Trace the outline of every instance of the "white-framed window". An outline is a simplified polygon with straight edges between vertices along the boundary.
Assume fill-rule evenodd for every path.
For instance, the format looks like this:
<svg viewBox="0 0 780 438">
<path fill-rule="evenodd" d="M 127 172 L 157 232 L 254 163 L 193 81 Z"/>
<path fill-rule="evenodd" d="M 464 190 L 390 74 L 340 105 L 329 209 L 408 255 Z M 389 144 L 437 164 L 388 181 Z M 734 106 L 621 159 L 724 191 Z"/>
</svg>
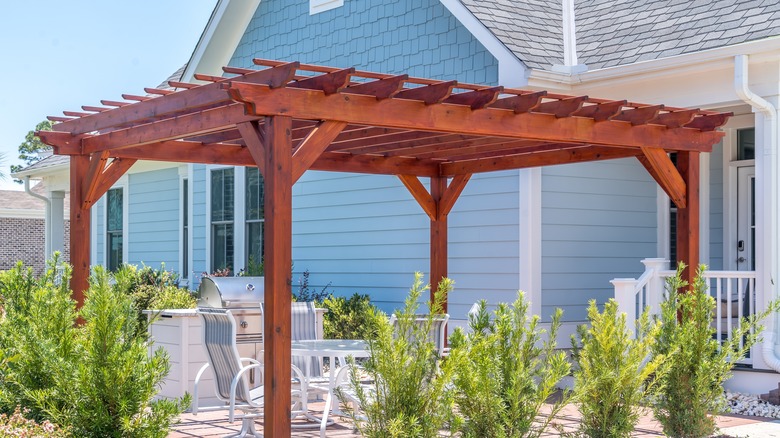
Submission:
<svg viewBox="0 0 780 438">
<path fill-rule="evenodd" d="M 344 5 L 344 0 L 310 0 L 310 15 L 312 15 L 340 7 Z"/>
<path fill-rule="evenodd" d="M 124 261 L 124 191 L 122 187 L 109 189 L 106 196 L 106 266 L 109 270 L 114 271 L 121 266 Z"/>
<path fill-rule="evenodd" d="M 234 229 L 234 208 L 235 172 L 233 168 L 212 169 L 210 175 L 211 200 L 210 204 L 211 252 L 211 272 L 226 269 L 234 270 L 234 244 L 235 240 Z"/>
<path fill-rule="evenodd" d="M 264 225 L 264 185 L 263 178 L 257 167 L 250 167 L 245 169 L 245 193 L 246 197 L 245 204 L 245 239 L 246 257 L 244 266 L 248 269 L 250 265 L 257 265 L 263 261 L 264 249 L 263 239 Z"/>
<path fill-rule="evenodd" d="M 189 280 L 189 238 L 190 234 L 189 217 L 190 210 L 189 203 L 189 178 L 183 177 L 181 180 L 181 200 L 180 219 L 181 223 L 180 260 L 180 278 L 183 280 Z"/>
</svg>

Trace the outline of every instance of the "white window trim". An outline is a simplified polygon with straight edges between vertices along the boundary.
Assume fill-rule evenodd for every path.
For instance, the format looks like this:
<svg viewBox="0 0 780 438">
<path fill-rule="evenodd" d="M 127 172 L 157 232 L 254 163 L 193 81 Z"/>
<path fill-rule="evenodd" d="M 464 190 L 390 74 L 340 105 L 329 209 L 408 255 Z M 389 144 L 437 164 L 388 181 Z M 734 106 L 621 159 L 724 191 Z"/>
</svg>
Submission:
<svg viewBox="0 0 780 438">
<path fill-rule="evenodd" d="M 309 11 L 310 15 L 313 15 L 330 10 L 340 7 L 344 5 L 344 0 L 310 0 L 309 3 L 310 6 Z"/>
<path fill-rule="evenodd" d="M 736 262 L 737 254 L 736 249 L 732 243 L 737 241 L 737 167 L 755 166 L 755 160 L 749 160 L 737 161 L 737 129 L 755 128 L 755 119 L 753 113 L 731 117 L 725 128 L 726 134 L 723 138 L 723 197 L 724 201 L 723 210 L 724 217 L 723 234 L 723 269 L 728 270 L 737 270 Z"/>
<path fill-rule="evenodd" d="M 123 247 L 122 260 L 124 264 L 130 263 L 129 258 L 129 204 L 128 175 L 124 174 L 109 190 L 116 189 L 122 189 L 123 197 L 123 224 L 122 243 Z M 100 231 L 104 237 L 103 242 L 104 247 L 102 265 L 108 266 L 107 228 L 107 203 L 105 200 L 108 189 L 102 197 L 103 201 L 103 223 Z M 95 243 L 94 250 L 97 251 L 96 242 L 95 238 Z"/>
<path fill-rule="evenodd" d="M 243 266 L 244 262 L 243 258 L 245 253 L 245 232 L 244 228 L 245 224 L 245 190 L 244 186 L 245 168 L 241 166 L 207 165 L 206 170 L 206 254 L 205 260 L 206 264 L 205 268 L 207 272 L 211 270 L 212 229 L 211 222 L 211 171 L 220 169 L 234 168 L 234 250 L 234 261 L 232 272 L 235 275 Z"/>
</svg>

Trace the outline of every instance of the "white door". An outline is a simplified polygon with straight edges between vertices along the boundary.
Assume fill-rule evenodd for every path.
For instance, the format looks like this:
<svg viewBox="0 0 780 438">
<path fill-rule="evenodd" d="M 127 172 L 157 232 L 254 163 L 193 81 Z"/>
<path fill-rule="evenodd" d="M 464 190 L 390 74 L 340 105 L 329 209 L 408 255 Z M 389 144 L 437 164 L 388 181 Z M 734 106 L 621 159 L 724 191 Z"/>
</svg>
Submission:
<svg viewBox="0 0 780 438">
<path fill-rule="evenodd" d="M 737 185 L 737 246 L 736 250 L 737 264 L 737 270 L 750 271 L 755 271 L 755 169 L 754 166 L 738 167 L 737 174 L 738 178 Z"/>
</svg>

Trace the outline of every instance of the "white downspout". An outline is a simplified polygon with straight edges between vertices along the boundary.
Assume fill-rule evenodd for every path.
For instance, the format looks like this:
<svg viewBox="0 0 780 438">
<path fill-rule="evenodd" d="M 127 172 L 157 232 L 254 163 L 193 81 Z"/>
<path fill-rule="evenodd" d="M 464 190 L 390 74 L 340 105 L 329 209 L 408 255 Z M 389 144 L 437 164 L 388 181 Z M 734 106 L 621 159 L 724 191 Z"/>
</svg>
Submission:
<svg viewBox="0 0 780 438">
<path fill-rule="evenodd" d="M 44 259 L 48 259 L 52 253 L 51 248 L 52 243 L 51 224 L 51 200 L 44 196 L 32 192 L 30 186 L 30 175 L 24 177 L 24 183 L 25 193 L 31 196 L 42 200 L 45 204 L 45 248 Z"/>
<path fill-rule="evenodd" d="M 777 147 L 778 129 L 777 111 L 776 107 L 766 100 L 751 91 L 748 87 L 748 65 L 749 59 L 747 55 L 736 55 L 735 60 L 735 71 L 734 84 L 737 95 L 754 109 L 762 114 L 769 126 L 770 135 L 768 144 L 764 144 L 763 157 L 757 158 L 756 163 L 762 163 L 762 167 L 769 171 L 762 172 L 767 181 L 762 183 L 762 190 L 763 196 L 759 202 L 764 202 L 764 209 L 769 213 L 763 215 L 765 228 L 764 244 L 769 246 L 757 258 L 762 261 L 765 278 L 761 281 L 764 288 L 764 304 L 776 299 L 777 289 L 774 283 L 777 278 L 775 266 L 778 262 L 778 207 L 778 172 L 779 168 Z M 780 372 L 780 359 L 775 352 L 776 326 L 776 319 L 774 314 L 770 314 L 767 319 L 766 325 L 768 329 L 764 334 L 762 349 L 763 359 L 767 366 L 776 371 Z"/>
</svg>

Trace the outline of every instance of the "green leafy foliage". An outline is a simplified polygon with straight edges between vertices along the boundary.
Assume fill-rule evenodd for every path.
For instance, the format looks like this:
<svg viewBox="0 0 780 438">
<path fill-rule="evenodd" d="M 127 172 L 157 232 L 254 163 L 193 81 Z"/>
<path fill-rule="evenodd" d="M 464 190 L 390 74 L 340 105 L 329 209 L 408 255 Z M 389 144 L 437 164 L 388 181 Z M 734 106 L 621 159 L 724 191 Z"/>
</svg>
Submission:
<svg viewBox="0 0 780 438">
<path fill-rule="evenodd" d="M 149 309 L 159 310 L 168 309 L 191 309 L 197 307 L 197 298 L 187 289 L 171 286 L 166 286 L 168 287 L 159 288 L 149 303 Z"/>
<path fill-rule="evenodd" d="M 8 361 L 2 371 L 2 383 L 0 387 L 0 410 L 9 413 L 18 405 L 29 409 L 30 417 L 37 420 L 48 420 L 68 430 L 75 437 L 165 437 L 171 424 L 189 403 L 189 399 L 151 401 L 169 368 L 167 354 L 160 348 L 149 356 L 150 345 L 145 336 L 139 335 L 137 316 L 132 297 L 121 290 L 118 280 L 114 286 L 110 285 L 108 272 L 98 266 L 90 280 L 90 286 L 82 312 L 77 312 L 67 287 L 71 269 L 65 266 L 57 266 L 56 260 L 50 263 L 45 275 L 37 279 L 20 265 L 0 276 L 5 315 L 0 322 L 0 351 Z M 55 281 L 59 271 L 63 272 L 61 285 Z M 83 319 L 83 325 L 74 325 L 78 315 Z"/>
<path fill-rule="evenodd" d="M 250 255 L 246 268 L 238 273 L 238 276 L 264 276 L 264 264 L 262 260 L 259 261 L 255 260 L 254 255 Z"/>
<path fill-rule="evenodd" d="M 9 438 L 13 437 L 58 438 L 68 436 L 65 430 L 48 421 L 44 421 L 40 423 L 25 417 L 29 410 L 21 410 L 18 406 L 12 415 L 0 414 L 0 436 Z"/>
<path fill-rule="evenodd" d="M 501 303 L 498 307 L 491 322 L 484 299 L 480 304 L 479 312 L 470 319 L 470 333 L 465 334 L 459 328 L 451 337 L 450 360 L 456 360 L 460 365 L 454 379 L 456 405 L 464 418 L 461 431 L 463 437 L 540 437 L 554 417 L 568 401 L 567 393 L 552 405 L 552 410 L 547 416 L 537 417 L 543 405 L 556 391 L 556 384 L 569 373 L 571 367 L 564 351 L 556 351 L 556 337 L 561 324 L 562 311 L 558 309 L 553 316 L 549 333 L 539 327 L 540 319 L 538 315 L 528 316 L 528 304 L 521 291 L 513 306 Z"/>
<path fill-rule="evenodd" d="M 688 290 L 689 283 L 681 278 L 685 265 L 680 262 L 675 276 L 668 278 L 666 288 L 667 298 L 661 305 L 662 328 L 653 349 L 654 356 L 666 357 L 659 374 L 661 392 L 654 400 L 654 415 L 662 425 L 664 434 L 671 437 L 694 438 L 709 436 L 716 432 L 716 424 L 711 414 L 723 412 L 726 406 L 722 385 L 731 375 L 731 371 L 735 363 L 743 359 L 751 347 L 760 340 L 760 335 L 764 328 L 760 323 L 769 313 L 778 311 L 778 302 L 771 303 L 763 312 L 742 319 L 741 324 L 733 329 L 730 339 L 721 343 L 717 337 L 716 330 L 711 324 L 715 315 L 715 301 L 708 293 L 707 285 L 703 275 L 706 269 L 704 265 L 699 267 L 693 284 Z"/>
<path fill-rule="evenodd" d="M 47 150 L 51 150 L 51 146 L 45 144 L 35 135 L 35 131 L 52 131 L 52 122 L 45 120 L 36 125 L 35 129 L 27 133 L 24 141 L 18 146 L 19 155 L 19 159 L 23 161 L 25 165 L 10 165 L 11 174 L 17 172 L 31 165 L 40 160 L 38 153 Z M 21 180 L 16 180 L 16 182 L 21 183 Z"/>
<path fill-rule="evenodd" d="M 421 273 L 417 273 L 403 310 L 397 314 L 397 324 L 395 330 L 386 318 L 379 319 L 377 339 L 369 341 L 370 357 L 364 363 L 364 371 L 374 383 L 369 391 L 360 385 L 361 376 L 357 368 L 353 368 L 350 378 L 364 415 L 352 414 L 357 429 L 363 437 L 391 437 L 420 438 L 436 437 L 448 421 L 454 419 L 453 410 L 454 406 L 451 391 L 451 382 L 457 365 L 454 360 L 440 360 L 435 346 L 428 336 L 434 321 L 434 315 L 442 312 L 442 304 L 453 283 L 448 278 L 441 281 L 434 300 L 429 305 L 430 312 L 424 323 L 418 324 L 415 320 L 421 294 L 430 288 L 423 285 Z"/>
<path fill-rule="evenodd" d="M 330 296 L 324 299 L 320 306 L 329 310 L 324 315 L 323 327 L 324 331 L 324 338 L 329 339 L 375 339 L 378 327 L 379 320 L 387 319 L 385 315 L 371 303 L 369 295 L 355 293 L 350 298 Z"/>
<path fill-rule="evenodd" d="M 618 313 L 618 304 L 613 298 L 605 304 L 603 313 L 599 313 L 594 299 L 590 301 L 588 311 L 589 326 L 578 326 L 579 344 L 573 336 L 574 355 L 578 368 L 574 373 L 574 395 L 582 417 L 581 434 L 593 438 L 629 438 L 638 420 L 640 405 L 656 388 L 651 377 L 664 359 L 661 354 L 646 363 L 660 327 L 658 323 L 650 324 L 648 312 L 644 311 L 637 322 L 637 333 L 628 329 L 625 313 Z"/>
</svg>

